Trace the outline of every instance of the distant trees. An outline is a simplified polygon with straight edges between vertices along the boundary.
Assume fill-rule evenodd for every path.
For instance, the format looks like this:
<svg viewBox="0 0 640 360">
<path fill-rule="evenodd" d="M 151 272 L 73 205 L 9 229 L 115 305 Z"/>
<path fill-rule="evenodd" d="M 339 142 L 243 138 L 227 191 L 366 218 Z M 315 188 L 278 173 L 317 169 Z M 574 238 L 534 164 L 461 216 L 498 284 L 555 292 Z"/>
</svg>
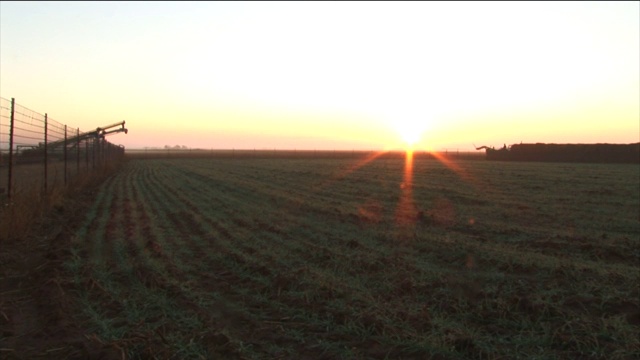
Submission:
<svg viewBox="0 0 640 360">
<path fill-rule="evenodd" d="M 184 149 L 182 150 L 190 149 L 185 145 L 174 145 L 176 146 L 165 145 L 164 148 L 168 150 L 174 149 L 172 150 L 177 150 Z"/>
</svg>

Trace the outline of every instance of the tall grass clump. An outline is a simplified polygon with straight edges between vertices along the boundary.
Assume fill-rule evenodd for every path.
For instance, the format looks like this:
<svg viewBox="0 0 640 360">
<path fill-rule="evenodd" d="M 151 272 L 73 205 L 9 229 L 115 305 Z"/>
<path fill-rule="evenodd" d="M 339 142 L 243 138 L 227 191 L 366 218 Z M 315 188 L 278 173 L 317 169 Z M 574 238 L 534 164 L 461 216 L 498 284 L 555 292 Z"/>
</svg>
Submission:
<svg viewBox="0 0 640 360">
<path fill-rule="evenodd" d="M 118 170 L 125 160 L 106 164 L 90 172 L 81 174 L 71 179 L 66 186 L 58 183 L 51 184 L 45 193 L 44 188 L 36 189 L 22 189 L 13 193 L 10 199 L 7 194 L 0 195 L 1 206 L 0 211 L 0 243 L 19 240 L 25 237 L 38 221 L 53 211 L 57 211 L 63 214 L 67 201 L 85 190 L 98 185 Z"/>
</svg>

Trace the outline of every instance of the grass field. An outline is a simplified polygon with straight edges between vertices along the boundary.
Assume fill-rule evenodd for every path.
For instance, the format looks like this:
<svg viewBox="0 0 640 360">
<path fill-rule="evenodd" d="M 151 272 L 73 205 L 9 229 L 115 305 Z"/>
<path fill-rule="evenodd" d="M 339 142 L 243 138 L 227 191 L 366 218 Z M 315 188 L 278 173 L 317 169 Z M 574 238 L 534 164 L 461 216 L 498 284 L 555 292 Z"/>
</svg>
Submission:
<svg viewBox="0 0 640 360">
<path fill-rule="evenodd" d="M 77 314 L 87 336 L 129 358 L 317 358 L 552 359 L 556 358 L 631 359 L 640 357 L 640 190 L 637 165 L 568 164 L 467 161 L 445 162 L 417 157 L 410 162 L 403 159 L 244 159 L 220 158 L 131 160 L 96 191 L 93 203 L 71 233 L 71 249 L 64 259 L 62 289 L 73 297 Z"/>
</svg>

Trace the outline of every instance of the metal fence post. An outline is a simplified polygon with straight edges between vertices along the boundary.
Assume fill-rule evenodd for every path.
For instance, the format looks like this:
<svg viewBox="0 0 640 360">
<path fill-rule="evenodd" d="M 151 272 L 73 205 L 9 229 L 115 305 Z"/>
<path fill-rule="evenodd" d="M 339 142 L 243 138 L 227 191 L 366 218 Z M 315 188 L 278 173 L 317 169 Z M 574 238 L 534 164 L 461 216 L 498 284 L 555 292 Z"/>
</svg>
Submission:
<svg viewBox="0 0 640 360">
<path fill-rule="evenodd" d="M 67 183 L 67 126 L 65 123 L 64 130 L 64 184 L 66 187 Z"/>
<path fill-rule="evenodd" d="M 12 178 L 13 156 L 14 121 L 15 107 L 15 100 L 13 97 L 11 100 L 10 127 L 9 144 L 9 156 L 8 171 L 8 175 L 7 194 L 9 199 L 11 198 L 12 190 Z"/>
<path fill-rule="evenodd" d="M 47 146 L 48 138 L 48 114 L 45 113 L 44 124 L 44 190 L 45 194 L 47 193 L 48 183 L 48 144 Z"/>
</svg>

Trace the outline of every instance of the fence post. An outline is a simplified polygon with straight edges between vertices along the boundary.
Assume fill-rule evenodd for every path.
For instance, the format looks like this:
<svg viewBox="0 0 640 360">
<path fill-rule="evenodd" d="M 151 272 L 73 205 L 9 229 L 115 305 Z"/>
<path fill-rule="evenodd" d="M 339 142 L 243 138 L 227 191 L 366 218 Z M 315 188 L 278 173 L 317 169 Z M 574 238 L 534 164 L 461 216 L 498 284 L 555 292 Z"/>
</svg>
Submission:
<svg viewBox="0 0 640 360">
<path fill-rule="evenodd" d="M 45 113 L 44 126 L 44 190 L 45 194 L 47 193 L 48 183 L 48 144 L 47 146 L 48 138 L 48 114 Z"/>
<path fill-rule="evenodd" d="M 95 137 L 93 137 L 92 152 L 92 169 L 95 170 L 96 162 L 96 146 L 97 138 Z"/>
<path fill-rule="evenodd" d="M 102 144 L 101 142 L 102 140 L 98 137 L 96 140 L 96 167 L 99 168 L 102 164 L 102 157 L 101 148 Z"/>
<path fill-rule="evenodd" d="M 11 100 L 10 127 L 9 144 L 9 156 L 8 171 L 8 175 L 7 194 L 9 199 L 11 198 L 12 190 L 12 178 L 13 156 L 13 149 L 14 127 L 15 101 L 15 100 L 13 97 Z"/>
<path fill-rule="evenodd" d="M 85 144 L 85 148 L 86 166 L 88 172 L 89 166 L 89 140 L 87 139 L 84 140 Z"/>
<path fill-rule="evenodd" d="M 67 183 L 67 126 L 65 123 L 64 130 L 64 184 L 66 187 Z"/>
<path fill-rule="evenodd" d="M 77 152 L 77 168 L 76 177 L 78 177 L 80 172 L 80 145 L 79 128 L 77 128 L 76 142 Z"/>
</svg>

